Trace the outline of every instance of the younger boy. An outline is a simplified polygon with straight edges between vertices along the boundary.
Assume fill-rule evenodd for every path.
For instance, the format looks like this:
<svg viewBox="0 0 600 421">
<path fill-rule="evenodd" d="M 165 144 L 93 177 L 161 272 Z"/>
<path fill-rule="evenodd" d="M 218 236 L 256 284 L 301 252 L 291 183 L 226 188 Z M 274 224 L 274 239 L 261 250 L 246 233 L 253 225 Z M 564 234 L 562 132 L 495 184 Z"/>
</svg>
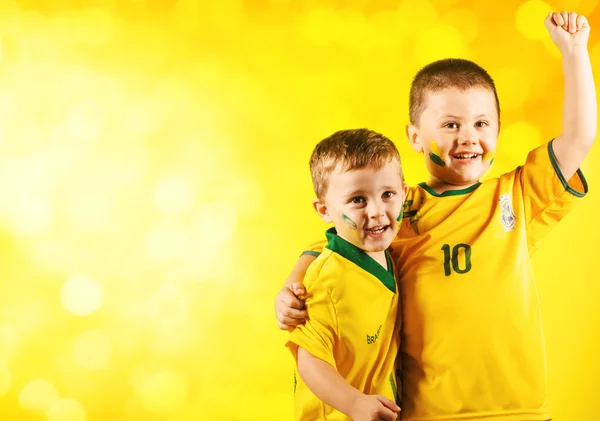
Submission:
<svg viewBox="0 0 600 421">
<path fill-rule="evenodd" d="M 545 21 L 549 33 L 561 52 L 565 83 L 562 134 L 546 144 L 531 151 L 524 165 L 495 179 L 479 182 L 493 160 L 500 127 L 500 111 L 494 83 L 485 70 L 466 60 L 442 60 L 424 67 L 413 80 L 410 97 L 410 120 L 406 133 L 413 148 L 424 156 L 431 179 L 408 190 L 402 228 L 392 246 L 402 292 L 403 326 L 401 350 L 403 390 L 402 419 L 411 421 L 472 420 L 546 421 L 551 419 L 546 397 L 545 354 L 539 305 L 530 257 L 542 238 L 567 214 L 587 191 L 587 185 L 579 167 L 594 141 L 597 127 L 596 96 L 587 46 L 589 26 L 585 18 L 574 13 L 550 13 Z M 294 325 L 284 314 L 301 317 L 288 309 L 292 294 L 284 288 L 276 300 L 280 325 Z M 304 256 L 289 280 L 296 281 L 309 256 Z"/>
<path fill-rule="evenodd" d="M 296 359 L 300 379 L 295 377 L 295 419 L 299 421 L 329 420 L 342 421 L 396 420 L 400 408 L 396 405 L 397 389 L 395 377 L 395 361 L 400 343 L 398 309 L 398 294 L 392 261 L 386 250 L 398 232 L 405 192 L 399 154 L 393 143 L 384 136 L 366 129 L 339 131 L 318 143 L 310 159 L 310 168 L 316 197 L 312 203 L 318 215 L 326 222 L 333 222 L 334 226 L 326 232 L 327 242 L 320 255 L 308 269 L 304 283 L 306 290 L 306 305 L 312 317 L 291 333 L 287 345 Z"/>
</svg>

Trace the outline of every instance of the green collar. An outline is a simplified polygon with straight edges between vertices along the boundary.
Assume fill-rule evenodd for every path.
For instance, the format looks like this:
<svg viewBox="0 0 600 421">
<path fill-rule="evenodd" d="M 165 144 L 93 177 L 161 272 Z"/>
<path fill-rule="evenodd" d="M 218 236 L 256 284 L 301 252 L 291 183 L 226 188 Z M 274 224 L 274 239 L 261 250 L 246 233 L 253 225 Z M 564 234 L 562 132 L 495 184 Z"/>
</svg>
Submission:
<svg viewBox="0 0 600 421">
<path fill-rule="evenodd" d="M 326 236 L 328 241 L 327 248 L 354 263 L 361 268 L 374 276 L 381 281 L 383 285 L 393 292 L 396 293 L 396 284 L 393 269 L 392 259 L 386 249 L 385 253 L 387 264 L 387 269 L 383 267 L 363 250 L 350 243 L 337 235 L 335 228 L 333 227 L 326 231 Z"/>
<path fill-rule="evenodd" d="M 457 196 L 467 194 L 472 192 L 478 188 L 481 184 L 481 181 L 471 186 L 464 189 L 456 190 L 447 190 L 440 194 L 436 192 L 429 186 L 424 182 L 417 184 L 426 191 L 433 196 L 438 197 Z"/>
</svg>

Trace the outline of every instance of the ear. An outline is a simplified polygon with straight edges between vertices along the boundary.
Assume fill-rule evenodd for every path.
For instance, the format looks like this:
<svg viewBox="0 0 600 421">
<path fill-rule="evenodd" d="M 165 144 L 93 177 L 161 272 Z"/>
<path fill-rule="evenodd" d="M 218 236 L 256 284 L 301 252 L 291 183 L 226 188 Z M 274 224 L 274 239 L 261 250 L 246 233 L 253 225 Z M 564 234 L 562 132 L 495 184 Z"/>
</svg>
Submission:
<svg viewBox="0 0 600 421">
<path fill-rule="evenodd" d="M 313 199 L 312 205 L 315 210 L 319 216 L 323 221 L 327 223 L 331 223 L 332 221 L 331 217 L 329 216 L 328 209 L 325 203 L 320 199 Z"/>
<path fill-rule="evenodd" d="M 403 204 L 406 199 L 408 192 L 409 186 L 407 184 L 403 184 Z"/>
<path fill-rule="evenodd" d="M 422 153 L 423 151 L 423 147 L 420 139 L 418 133 L 417 129 L 415 126 L 411 124 L 407 124 L 406 129 L 406 135 L 410 144 L 414 151 L 418 153 Z"/>
</svg>

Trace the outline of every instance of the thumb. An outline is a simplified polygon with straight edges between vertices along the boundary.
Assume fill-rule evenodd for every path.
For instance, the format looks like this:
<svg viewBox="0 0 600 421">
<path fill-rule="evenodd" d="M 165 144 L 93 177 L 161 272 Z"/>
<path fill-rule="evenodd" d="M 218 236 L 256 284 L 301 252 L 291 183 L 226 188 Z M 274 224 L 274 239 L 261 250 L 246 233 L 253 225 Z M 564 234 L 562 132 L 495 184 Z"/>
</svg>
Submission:
<svg viewBox="0 0 600 421">
<path fill-rule="evenodd" d="M 291 284 L 290 289 L 295 296 L 301 299 L 305 295 L 306 291 L 304 287 L 301 283 L 295 282 Z"/>
<path fill-rule="evenodd" d="M 397 413 L 401 411 L 401 409 L 395 402 L 388 398 L 383 396 L 377 395 L 374 396 L 387 408 Z"/>
</svg>

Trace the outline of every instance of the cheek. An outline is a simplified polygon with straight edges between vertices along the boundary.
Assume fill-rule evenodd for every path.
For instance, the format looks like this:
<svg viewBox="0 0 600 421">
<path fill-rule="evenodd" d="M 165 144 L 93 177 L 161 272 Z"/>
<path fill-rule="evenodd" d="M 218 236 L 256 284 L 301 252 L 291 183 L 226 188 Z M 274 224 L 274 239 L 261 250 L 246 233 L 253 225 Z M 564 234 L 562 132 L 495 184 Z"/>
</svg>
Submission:
<svg viewBox="0 0 600 421">
<path fill-rule="evenodd" d="M 398 215 L 396 219 L 396 222 L 401 222 L 401 221 L 403 217 L 403 208 L 401 208 Z"/>
<path fill-rule="evenodd" d="M 431 141 L 430 144 L 430 150 L 428 154 L 428 159 L 435 165 L 440 167 L 444 167 L 446 165 L 443 159 L 443 154 L 441 150 L 435 141 Z"/>
<path fill-rule="evenodd" d="M 486 141 L 482 146 L 485 151 L 482 157 L 483 161 L 488 161 L 491 163 L 494 159 L 496 155 L 496 153 L 497 143 L 495 139 L 494 140 Z"/>
<path fill-rule="evenodd" d="M 355 221 L 349 216 L 342 212 L 341 214 L 341 218 L 342 222 L 343 223 L 349 228 L 353 230 L 355 230 L 357 229 L 357 225 Z"/>
<path fill-rule="evenodd" d="M 484 162 L 489 161 L 490 165 L 491 165 L 496 155 L 495 151 L 488 151 L 483 154 L 482 159 Z"/>
<path fill-rule="evenodd" d="M 402 222 L 403 217 L 404 213 L 404 209 L 402 205 L 398 214 L 395 221 L 396 222 L 395 227 L 395 229 L 398 229 Z"/>
</svg>

